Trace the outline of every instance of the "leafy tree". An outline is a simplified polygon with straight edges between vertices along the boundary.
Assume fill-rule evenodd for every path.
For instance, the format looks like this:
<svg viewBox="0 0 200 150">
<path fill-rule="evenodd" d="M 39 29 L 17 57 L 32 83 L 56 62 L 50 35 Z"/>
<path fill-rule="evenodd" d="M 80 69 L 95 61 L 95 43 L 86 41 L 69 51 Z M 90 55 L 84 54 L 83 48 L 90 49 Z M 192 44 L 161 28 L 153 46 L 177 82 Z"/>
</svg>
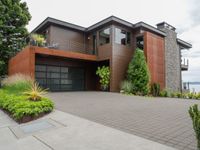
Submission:
<svg viewBox="0 0 200 150">
<path fill-rule="evenodd" d="M 137 48 L 133 57 L 130 63 L 129 64 L 127 72 L 127 80 L 131 82 L 133 85 L 133 92 L 134 94 L 145 95 L 149 93 L 149 73 L 145 58 L 143 51 Z"/>
<path fill-rule="evenodd" d="M 28 32 L 25 26 L 27 25 L 31 18 L 31 16 L 28 10 L 27 4 L 25 2 L 21 2 L 21 0 L 0 0 L 0 62 L 1 60 L 0 67 L 0 75 L 3 75 L 7 73 L 8 60 L 19 51 L 26 45 L 26 38 L 28 34 Z"/>
</svg>

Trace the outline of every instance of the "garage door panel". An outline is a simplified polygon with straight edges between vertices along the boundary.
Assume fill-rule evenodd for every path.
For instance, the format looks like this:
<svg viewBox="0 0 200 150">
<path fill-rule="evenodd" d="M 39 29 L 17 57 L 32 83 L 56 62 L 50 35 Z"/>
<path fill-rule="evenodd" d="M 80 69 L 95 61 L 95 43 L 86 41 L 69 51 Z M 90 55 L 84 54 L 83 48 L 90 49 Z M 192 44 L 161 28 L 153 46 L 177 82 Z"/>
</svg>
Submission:
<svg viewBox="0 0 200 150">
<path fill-rule="evenodd" d="M 36 71 L 35 73 L 36 79 L 39 83 L 42 86 L 51 90 L 52 91 L 71 91 L 84 90 L 85 88 L 85 80 L 84 74 L 85 72 L 83 68 L 67 67 L 54 66 L 44 65 L 36 65 Z"/>
</svg>

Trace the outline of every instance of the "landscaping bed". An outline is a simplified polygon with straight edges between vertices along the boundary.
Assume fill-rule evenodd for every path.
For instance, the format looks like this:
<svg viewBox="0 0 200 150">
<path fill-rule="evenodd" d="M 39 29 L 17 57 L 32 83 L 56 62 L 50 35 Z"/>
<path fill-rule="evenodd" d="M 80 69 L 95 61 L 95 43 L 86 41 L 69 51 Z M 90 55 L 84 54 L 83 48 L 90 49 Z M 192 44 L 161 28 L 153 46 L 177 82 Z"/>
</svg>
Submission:
<svg viewBox="0 0 200 150">
<path fill-rule="evenodd" d="M 49 99 L 41 95 L 41 89 L 40 87 L 38 91 L 33 91 L 33 89 L 31 89 L 33 82 L 25 81 L 20 79 L 20 80 L 12 82 L 13 83 L 5 84 L 3 87 L 0 91 L 0 108 L 5 112 L 10 115 L 13 119 L 20 123 L 24 123 L 38 118 L 43 116 L 53 110 L 54 106 L 53 102 Z M 38 100 L 32 100 L 30 96 L 34 97 L 33 96 L 37 97 L 38 95 Z M 31 94 L 26 94 L 29 93 Z"/>
</svg>

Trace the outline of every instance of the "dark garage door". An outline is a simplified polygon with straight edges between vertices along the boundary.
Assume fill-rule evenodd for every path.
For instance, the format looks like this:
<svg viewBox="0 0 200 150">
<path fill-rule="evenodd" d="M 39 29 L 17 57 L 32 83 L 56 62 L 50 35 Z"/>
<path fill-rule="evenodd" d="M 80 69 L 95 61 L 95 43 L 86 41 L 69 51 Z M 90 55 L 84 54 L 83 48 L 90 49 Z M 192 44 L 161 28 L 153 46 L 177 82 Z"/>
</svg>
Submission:
<svg viewBox="0 0 200 150">
<path fill-rule="evenodd" d="M 47 88 L 51 91 L 74 91 L 85 90 L 84 71 L 85 73 L 84 68 L 70 67 L 57 66 L 41 65 L 36 65 L 35 70 L 35 76 L 36 80 L 42 87 Z"/>
</svg>

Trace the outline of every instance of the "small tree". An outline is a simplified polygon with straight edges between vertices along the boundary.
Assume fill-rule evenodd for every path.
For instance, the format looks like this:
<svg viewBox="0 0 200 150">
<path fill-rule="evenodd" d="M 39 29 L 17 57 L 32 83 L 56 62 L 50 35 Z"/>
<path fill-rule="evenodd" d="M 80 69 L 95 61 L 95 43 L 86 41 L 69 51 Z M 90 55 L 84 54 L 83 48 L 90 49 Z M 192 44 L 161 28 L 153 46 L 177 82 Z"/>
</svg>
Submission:
<svg viewBox="0 0 200 150">
<path fill-rule="evenodd" d="M 129 64 L 127 72 L 127 80 L 132 82 L 133 86 L 133 93 L 136 94 L 143 95 L 147 95 L 149 92 L 149 73 L 145 58 L 144 53 L 143 51 L 137 48 L 133 57 L 130 63 Z"/>
<path fill-rule="evenodd" d="M 103 67 L 98 67 L 96 73 L 100 78 L 100 81 L 101 87 L 103 90 L 107 90 L 109 86 L 110 78 L 110 71 L 108 65 L 107 67 L 105 66 L 101 66 Z"/>
<path fill-rule="evenodd" d="M 198 109 L 198 105 L 196 103 L 194 106 L 190 107 L 189 112 L 191 118 L 193 123 L 193 127 L 196 134 L 197 144 L 198 150 L 200 150 L 200 113 Z"/>
</svg>

